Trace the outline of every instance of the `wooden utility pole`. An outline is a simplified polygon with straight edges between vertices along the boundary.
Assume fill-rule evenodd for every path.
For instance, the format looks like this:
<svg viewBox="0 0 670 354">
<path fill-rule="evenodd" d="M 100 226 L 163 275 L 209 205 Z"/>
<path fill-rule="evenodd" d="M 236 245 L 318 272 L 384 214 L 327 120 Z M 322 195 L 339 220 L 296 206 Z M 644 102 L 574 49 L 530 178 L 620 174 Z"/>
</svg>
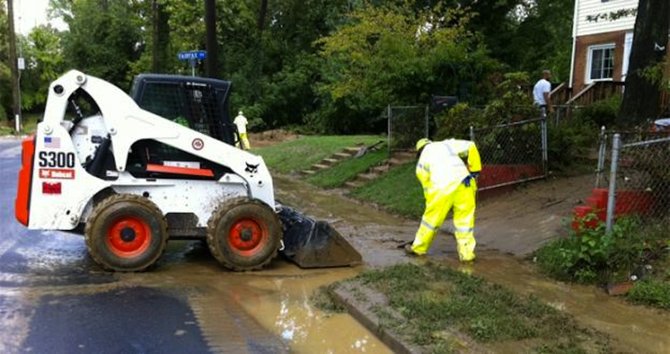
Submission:
<svg viewBox="0 0 670 354">
<path fill-rule="evenodd" d="M 8 24 L 9 57 L 9 64 L 11 71 L 11 79 L 13 98 L 13 107 L 14 119 L 20 118 L 21 112 L 20 92 L 18 64 L 16 46 L 16 38 L 14 22 L 13 0 L 7 0 Z"/>
<path fill-rule="evenodd" d="M 206 43 L 207 57 L 205 61 L 206 63 L 206 76 L 213 78 L 219 78 L 218 67 L 218 46 L 216 32 L 216 7 L 215 0 L 205 0 L 205 14 L 206 36 Z"/>
</svg>

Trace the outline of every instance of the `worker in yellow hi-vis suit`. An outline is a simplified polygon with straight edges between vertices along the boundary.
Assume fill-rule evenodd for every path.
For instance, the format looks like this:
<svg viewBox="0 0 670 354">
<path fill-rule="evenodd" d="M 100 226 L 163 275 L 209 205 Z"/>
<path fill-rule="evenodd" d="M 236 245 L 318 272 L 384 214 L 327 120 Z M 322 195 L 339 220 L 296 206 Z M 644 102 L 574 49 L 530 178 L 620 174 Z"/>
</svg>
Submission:
<svg viewBox="0 0 670 354">
<path fill-rule="evenodd" d="M 481 163 L 479 153 L 474 143 L 466 140 L 447 139 L 443 141 L 433 142 L 427 139 L 422 139 L 417 142 L 416 147 L 419 157 L 416 169 L 416 175 L 423 188 L 426 206 L 421 222 L 413 243 L 405 246 L 406 253 L 413 255 L 424 255 L 429 249 L 435 235 L 445 219 L 449 211 L 453 208 L 453 219 L 458 250 L 460 260 L 465 262 L 474 260 L 476 242 L 474 237 L 476 178 L 481 170 Z"/>
<path fill-rule="evenodd" d="M 238 116 L 236 116 L 233 123 L 236 125 L 239 135 L 240 141 L 236 143 L 236 146 L 244 150 L 250 150 L 250 143 L 248 139 L 247 130 L 246 125 L 247 127 L 248 122 L 247 118 L 244 116 L 242 111 L 239 111 Z"/>
</svg>

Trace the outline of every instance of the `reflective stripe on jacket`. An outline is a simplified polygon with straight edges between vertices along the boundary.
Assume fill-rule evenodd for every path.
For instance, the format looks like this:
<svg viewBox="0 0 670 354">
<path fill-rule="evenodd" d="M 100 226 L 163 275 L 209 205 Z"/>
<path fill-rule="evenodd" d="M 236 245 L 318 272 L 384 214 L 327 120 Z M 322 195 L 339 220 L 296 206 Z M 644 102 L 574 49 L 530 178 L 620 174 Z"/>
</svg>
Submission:
<svg viewBox="0 0 670 354">
<path fill-rule="evenodd" d="M 480 156 L 474 143 L 470 141 L 464 140 L 449 139 L 443 141 L 435 142 L 428 144 L 423 150 L 420 157 L 415 171 L 418 179 L 424 188 L 424 192 L 428 192 L 439 188 L 444 193 L 450 193 L 454 191 L 463 180 L 466 177 L 472 172 L 479 172 L 481 168 Z M 467 156 L 468 167 L 462 159 Z"/>
</svg>

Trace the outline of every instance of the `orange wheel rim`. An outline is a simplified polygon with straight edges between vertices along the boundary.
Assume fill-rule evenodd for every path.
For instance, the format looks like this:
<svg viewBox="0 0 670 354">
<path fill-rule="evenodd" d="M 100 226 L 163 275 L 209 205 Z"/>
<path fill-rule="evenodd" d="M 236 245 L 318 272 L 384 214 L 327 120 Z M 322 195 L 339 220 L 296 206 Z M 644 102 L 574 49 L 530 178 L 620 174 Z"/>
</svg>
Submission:
<svg viewBox="0 0 670 354">
<path fill-rule="evenodd" d="M 263 245 L 268 241 L 268 231 L 264 224 L 257 222 L 256 220 L 245 218 L 236 221 L 230 229 L 228 240 L 229 246 L 238 253 L 245 256 L 252 256 L 261 250 Z"/>
<path fill-rule="evenodd" d="M 152 237 L 151 229 L 147 222 L 136 217 L 129 216 L 125 216 L 117 219 L 109 226 L 107 234 L 107 244 L 111 252 L 115 255 L 122 258 L 131 258 L 139 255 L 146 251 L 151 243 Z"/>
</svg>

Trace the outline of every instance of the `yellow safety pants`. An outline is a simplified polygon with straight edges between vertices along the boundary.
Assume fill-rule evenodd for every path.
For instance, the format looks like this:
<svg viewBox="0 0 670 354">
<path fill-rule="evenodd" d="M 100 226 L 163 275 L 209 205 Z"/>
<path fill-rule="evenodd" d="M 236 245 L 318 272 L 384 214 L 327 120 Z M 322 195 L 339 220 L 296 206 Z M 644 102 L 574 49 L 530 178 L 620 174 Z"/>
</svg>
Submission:
<svg viewBox="0 0 670 354">
<path fill-rule="evenodd" d="M 470 188 L 461 183 L 452 194 L 443 193 L 441 190 L 427 191 L 424 195 L 426 199 L 426 208 L 412 246 L 412 250 L 417 254 L 425 254 L 429 249 L 435 235 L 444 221 L 449 211 L 453 208 L 453 220 L 455 228 L 455 238 L 457 242 L 459 257 L 461 261 L 472 261 L 475 257 L 474 251 L 476 244 L 474 233 L 475 210 L 476 206 L 475 198 L 476 190 L 476 183 L 472 180 Z"/>
<path fill-rule="evenodd" d="M 250 148 L 250 142 L 249 142 L 247 133 L 239 133 L 240 141 L 236 144 L 238 148 L 241 145 L 242 150 L 249 150 Z"/>
</svg>

